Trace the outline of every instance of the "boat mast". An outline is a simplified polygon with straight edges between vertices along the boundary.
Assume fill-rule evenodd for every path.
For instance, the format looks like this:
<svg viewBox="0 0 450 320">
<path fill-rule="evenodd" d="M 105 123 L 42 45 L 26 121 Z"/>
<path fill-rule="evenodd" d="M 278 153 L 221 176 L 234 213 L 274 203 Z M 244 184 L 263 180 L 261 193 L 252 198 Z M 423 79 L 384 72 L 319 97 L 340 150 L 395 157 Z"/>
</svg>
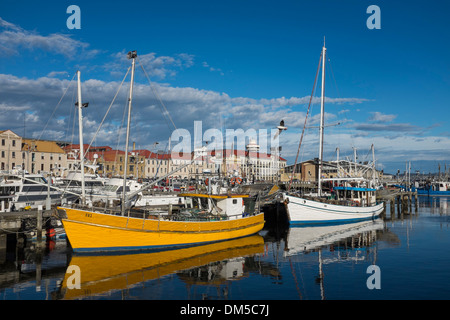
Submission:
<svg viewBox="0 0 450 320">
<path fill-rule="evenodd" d="M 80 151 L 81 173 L 81 177 L 82 181 L 81 186 L 81 201 L 82 205 L 85 205 L 85 190 L 84 169 L 84 153 L 83 134 L 82 113 L 82 109 L 83 105 L 81 97 L 81 87 L 80 72 L 78 69 L 77 73 L 78 83 L 78 102 L 79 134 Z"/>
<path fill-rule="evenodd" d="M 128 157 L 128 151 L 129 139 L 130 129 L 131 113 L 132 101 L 133 85 L 134 79 L 135 63 L 135 59 L 137 56 L 137 51 L 131 51 L 127 54 L 128 59 L 132 59 L 132 67 L 130 89 L 128 103 L 129 101 L 128 108 L 128 114 L 127 127 L 126 136 L 125 153 L 124 174 L 123 179 L 122 202 L 121 213 L 123 217 L 125 215 L 126 199 L 126 181 L 127 177 Z"/>
<path fill-rule="evenodd" d="M 322 192 L 321 179 L 322 170 L 323 148 L 323 144 L 324 122 L 324 112 L 325 90 L 325 64 L 326 56 L 325 37 L 324 39 L 324 45 L 322 49 L 322 74 L 321 97 L 321 111 L 319 131 L 319 152 L 318 185 L 318 196 L 321 196 Z"/>
<path fill-rule="evenodd" d="M 374 146 L 372 143 L 371 147 L 372 153 L 372 180 L 373 186 L 375 189 L 376 183 L 376 172 L 375 157 Z"/>
</svg>

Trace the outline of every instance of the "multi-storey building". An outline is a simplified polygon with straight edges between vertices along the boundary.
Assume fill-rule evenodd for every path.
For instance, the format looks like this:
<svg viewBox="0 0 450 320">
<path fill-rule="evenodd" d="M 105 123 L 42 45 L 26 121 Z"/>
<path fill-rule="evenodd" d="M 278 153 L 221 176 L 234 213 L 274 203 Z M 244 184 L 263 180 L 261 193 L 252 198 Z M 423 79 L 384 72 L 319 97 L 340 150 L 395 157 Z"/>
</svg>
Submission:
<svg viewBox="0 0 450 320">
<path fill-rule="evenodd" d="M 0 170 L 7 171 L 17 169 L 23 169 L 30 173 L 34 173 L 51 174 L 57 176 L 61 175 L 62 170 L 67 167 L 67 157 L 63 149 L 60 148 L 56 142 L 52 141 L 30 139 L 22 138 L 10 130 L 0 131 Z"/>
<path fill-rule="evenodd" d="M 55 142 L 51 141 L 28 139 L 22 139 L 21 162 L 21 167 L 31 173 L 35 173 L 50 174 L 54 176 L 61 176 L 67 167 L 67 156 L 62 148 Z"/>
<path fill-rule="evenodd" d="M 0 131 L 0 170 L 11 170 L 18 166 L 22 165 L 22 156 L 21 152 L 22 148 L 22 138 L 10 130 Z"/>
<path fill-rule="evenodd" d="M 268 153 L 259 152 L 259 146 L 257 145 L 255 140 L 250 140 L 249 144 L 246 146 L 246 150 L 232 150 L 228 149 L 218 150 L 212 150 L 210 154 L 216 166 L 216 173 L 218 169 L 223 176 L 232 176 L 237 175 L 246 178 L 250 181 L 256 181 L 260 180 L 271 181 L 279 181 L 281 171 L 286 165 L 286 160 L 280 156 L 278 152 Z"/>
</svg>

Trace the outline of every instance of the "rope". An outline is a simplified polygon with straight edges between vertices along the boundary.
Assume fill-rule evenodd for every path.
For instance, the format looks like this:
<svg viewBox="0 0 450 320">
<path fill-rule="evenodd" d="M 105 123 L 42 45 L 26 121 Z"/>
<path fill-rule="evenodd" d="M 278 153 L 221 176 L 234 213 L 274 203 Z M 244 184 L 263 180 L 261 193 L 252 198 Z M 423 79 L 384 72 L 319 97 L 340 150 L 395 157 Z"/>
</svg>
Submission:
<svg viewBox="0 0 450 320">
<path fill-rule="evenodd" d="M 126 78 L 129 72 L 131 67 L 129 67 L 113 99 L 109 107 L 108 107 L 107 111 L 102 120 L 99 126 L 90 143 L 88 147 L 83 156 L 84 157 L 86 156 L 90 148 L 101 128 L 111 108 L 114 103 L 117 96 Z"/>
<path fill-rule="evenodd" d="M 38 140 L 40 140 L 42 135 L 46 129 L 48 125 L 54 114 L 58 108 L 60 104 L 67 92 L 70 87 L 71 84 L 76 74 L 76 72 L 71 80 L 70 79 L 69 85 L 64 92 L 58 103 L 54 109 L 45 126 L 41 133 L 37 139 Z"/>
<path fill-rule="evenodd" d="M 287 190 L 289 193 L 292 183 L 295 172 L 296 165 L 297 163 L 300 150 L 305 130 L 308 117 L 310 110 L 312 99 L 315 91 L 317 80 L 318 75 L 320 67 L 321 59 L 322 59 L 322 55 L 321 53 L 319 60 L 318 68 L 317 69 L 314 82 L 312 91 L 307 111 L 301 136 L 297 152 L 296 159 L 294 165 L 293 170 L 290 181 L 289 186 Z"/>
<path fill-rule="evenodd" d="M 162 110 L 163 115 L 169 128 L 171 128 L 170 127 L 165 116 L 166 114 L 167 116 L 171 122 L 174 128 L 177 129 L 176 124 L 175 126 L 174 122 L 167 109 L 158 93 L 155 89 L 151 82 L 149 77 L 143 66 L 140 62 L 138 57 L 137 59 L 139 64 L 141 67 L 149 83 L 150 87 L 164 110 Z"/>
</svg>

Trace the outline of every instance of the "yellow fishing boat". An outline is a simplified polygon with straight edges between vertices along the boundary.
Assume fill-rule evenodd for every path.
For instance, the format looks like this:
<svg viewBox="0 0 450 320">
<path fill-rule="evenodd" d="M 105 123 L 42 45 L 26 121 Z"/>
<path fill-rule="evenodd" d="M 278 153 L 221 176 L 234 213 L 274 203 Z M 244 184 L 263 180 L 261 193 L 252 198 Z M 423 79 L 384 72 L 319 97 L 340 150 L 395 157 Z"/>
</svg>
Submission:
<svg viewBox="0 0 450 320">
<path fill-rule="evenodd" d="M 125 216 L 99 212 L 78 208 L 58 207 L 58 209 L 65 211 L 67 218 L 62 220 L 66 234 L 74 252 L 83 252 L 145 250 L 151 250 L 169 247 L 178 247 L 203 244 L 209 242 L 222 241 L 247 236 L 258 232 L 264 227 L 264 214 L 259 212 L 248 214 L 243 200 L 247 195 L 231 195 L 183 194 L 191 206 L 177 213 L 163 212 L 141 212 L 139 218 L 132 213 Z"/>
<path fill-rule="evenodd" d="M 125 156 L 122 199 L 119 213 L 112 211 L 107 214 L 106 209 L 95 210 L 85 206 L 84 175 L 82 175 L 82 182 L 81 207 L 58 207 L 65 212 L 67 217 L 62 220 L 65 231 L 72 247 L 75 252 L 147 250 L 159 249 L 169 247 L 175 248 L 183 246 L 198 245 L 210 242 L 222 241 L 247 236 L 258 232 L 264 227 L 264 214 L 258 209 L 247 210 L 243 200 L 249 195 L 242 195 L 182 194 L 186 199 L 186 206 L 182 211 L 174 212 L 170 206 L 166 212 L 139 211 L 134 213 L 130 210 L 130 201 L 140 190 L 127 194 L 126 187 L 128 156 Z M 125 146 L 125 155 L 128 155 L 131 106 L 135 65 L 136 51 L 128 52 L 128 58 L 132 60 L 130 92 L 128 102 L 128 115 L 127 134 Z M 81 92 L 80 77 L 78 77 L 78 92 L 79 120 L 81 124 Z M 186 166 L 179 167 L 158 180 L 168 177 Z M 81 172 L 84 173 L 83 164 L 83 153 L 81 150 Z M 147 184 L 145 188 L 151 187 L 157 180 L 152 183 Z"/>
<path fill-rule="evenodd" d="M 77 255 L 73 256 L 61 285 L 60 295 L 62 299 L 78 299 L 107 293 L 116 290 L 120 290 L 133 287 L 143 282 L 163 277 L 170 274 L 184 270 L 202 266 L 219 261 L 226 261 L 233 258 L 264 253 L 264 240 L 259 234 L 248 237 L 175 250 L 167 250 L 158 252 L 118 255 Z M 79 271 L 79 279 L 74 269 Z"/>
</svg>

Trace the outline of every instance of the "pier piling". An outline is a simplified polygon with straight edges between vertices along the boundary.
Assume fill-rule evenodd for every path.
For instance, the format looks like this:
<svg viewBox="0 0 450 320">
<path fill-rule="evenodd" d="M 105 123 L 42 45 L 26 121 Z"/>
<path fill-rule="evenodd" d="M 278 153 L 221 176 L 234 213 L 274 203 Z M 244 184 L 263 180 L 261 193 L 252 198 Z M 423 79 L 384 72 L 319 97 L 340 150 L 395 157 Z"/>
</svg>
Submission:
<svg viewBox="0 0 450 320">
<path fill-rule="evenodd" d="M 393 218 L 395 214 L 395 209 L 397 206 L 397 212 L 399 216 L 404 214 L 407 215 L 412 213 L 413 200 L 414 201 L 415 211 L 416 213 L 418 210 L 418 199 L 417 192 L 407 191 L 391 190 L 387 192 L 385 191 L 377 196 L 378 199 L 386 202 L 389 202 L 390 206 L 390 210 L 391 218 Z"/>
<path fill-rule="evenodd" d="M 39 206 L 37 212 L 37 225 L 36 229 L 37 235 L 37 242 L 38 244 L 42 243 L 42 206 Z"/>
</svg>

